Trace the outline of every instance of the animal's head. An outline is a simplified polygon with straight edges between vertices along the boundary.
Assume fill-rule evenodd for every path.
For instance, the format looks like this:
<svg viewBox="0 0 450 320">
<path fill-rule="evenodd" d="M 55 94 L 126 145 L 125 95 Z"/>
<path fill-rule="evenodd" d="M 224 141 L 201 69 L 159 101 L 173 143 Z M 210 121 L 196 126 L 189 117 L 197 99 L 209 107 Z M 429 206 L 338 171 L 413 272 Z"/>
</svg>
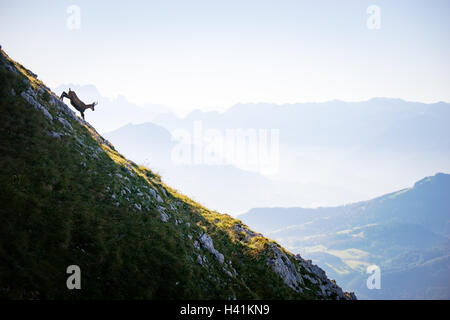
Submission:
<svg viewBox="0 0 450 320">
<path fill-rule="evenodd" d="M 94 108 L 96 104 L 97 106 L 98 102 L 95 102 L 91 104 L 91 107 L 92 111 L 95 111 Z"/>
<path fill-rule="evenodd" d="M 75 92 L 71 90 L 71 89 L 70 87 L 68 92 L 69 94 L 73 92 Z"/>
</svg>

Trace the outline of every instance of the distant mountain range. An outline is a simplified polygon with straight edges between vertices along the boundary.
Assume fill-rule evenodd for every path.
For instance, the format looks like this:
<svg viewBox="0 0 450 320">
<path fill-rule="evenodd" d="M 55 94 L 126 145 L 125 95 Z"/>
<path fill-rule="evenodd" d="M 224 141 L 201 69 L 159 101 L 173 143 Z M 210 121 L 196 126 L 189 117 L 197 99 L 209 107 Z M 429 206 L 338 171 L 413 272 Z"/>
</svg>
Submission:
<svg viewBox="0 0 450 320">
<path fill-rule="evenodd" d="M 245 104 L 238 104 L 222 113 L 195 111 L 182 118 L 169 113 L 157 115 L 153 120 L 154 123 L 161 125 L 170 130 L 181 128 L 191 128 L 194 121 L 203 121 L 205 127 L 224 129 L 231 128 L 278 128 L 283 130 L 282 143 L 294 147 L 305 146 L 343 148 L 361 148 L 368 150 L 376 147 L 378 151 L 391 150 L 430 152 L 450 152 L 450 129 L 446 120 L 450 117 L 450 104 L 442 102 L 429 104 L 386 98 L 375 98 L 360 102 L 348 102 L 336 100 L 322 103 L 302 103 L 278 105 L 265 103 Z"/>
<path fill-rule="evenodd" d="M 450 299 L 450 175 L 439 173 L 434 176 L 428 177 L 416 182 L 412 188 L 405 189 L 370 200 L 343 206 L 312 209 L 302 208 L 256 208 L 238 217 L 243 221 L 284 245 L 294 252 L 299 253 L 323 266 L 329 276 L 336 279 L 346 289 L 354 290 L 360 298 L 373 299 Z M 373 263 L 381 268 L 381 290 L 369 290 L 366 286 L 367 273 L 365 268 Z"/>
<path fill-rule="evenodd" d="M 151 121 L 171 131 L 182 129 L 192 130 L 194 122 L 201 121 L 205 130 L 209 128 L 220 130 L 243 128 L 276 129 L 280 130 L 280 165 L 279 172 L 271 178 L 283 181 L 313 182 L 346 190 L 348 197 L 336 201 L 329 193 L 322 193 L 322 200 L 315 203 L 304 203 L 303 206 L 332 205 L 358 201 L 384 193 L 388 190 L 396 190 L 421 178 L 439 172 L 450 172 L 450 127 L 447 120 L 450 116 L 450 104 L 442 102 L 429 104 L 386 98 L 374 98 L 367 101 L 357 102 L 332 101 L 320 103 L 302 103 L 278 105 L 265 103 L 237 104 L 223 113 L 194 111 L 184 118 L 179 118 L 171 114 L 159 114 Z"/>
<path fill-rule="evenodd" d="M 439 172 L 450 172 L 450 128 L 447 124 L 450 114 L 450 104 L 442 102 L 429 104 L 405 101 L 400 99 L 376 98 L 360 102 L 331 101 L 322 103 L 303 103 L 279 105 L 264 103 L 237 104 L 224 112 L 211 112 L 195 111 L 182 118 L 175 115 L 166 107 L 154 105 L 138 106 L 121 97 L 112 100 L 101 96 L 95 86 L 77 86 L 68 84 L 54 89 L 57 93 L 71 86 L 86 101 L 100 100 L 95 112 L 87 111 L 86 118 L 111 140 L 119 150 L 135 161 L 141 163 L 150 161 L 152 168 L 160 172 L 170 183 L 204 204 L 221 211 L 236 214 L 245 212 L 254 207 L 305 207 L 332 206 L 360 201 L 410 185 L 421 178 Z M 172 136 L 174 132 L 182 130 L 193 134 L 195 124 L 201 122 L 204 131 L 212 129 L 224 135 L 229 130 L 247 129 L 279 130 L 278 170 L 270 175 L 233 161 L 212 165 L 203 163 L 179 165 L 172 160 L 171 153 L 178 143 Z M 225 151 L 218 155 L 227 161 L 230 155 Z"/>
<path fill-rule="evenodd" d="M 161 126 L 149 123 L 141 124 L 128 124 L 116 130 L 103 134 L 107 139 L 114 143 L 118 150 L 138 163 L 146 164 L 163 176 L 167 182 L 203 204 L 218 211 L 233 213 L 241 213 L 246 209 L 257 206 L 272 205 L 276 203 L 282 203 L 288 205 L 294 205 L 300 202 L 309 203 L 319 201 L 321 192 L 333 193 L 337 198 L 345 195 L 345 190 L 315 183 L 302 183 L 272 180 L 256 172 L 247 171 L 230 164 L 217 165 L 199 164 L 192 165 L 186 164 L 176 164 L 171 157 L 172 150 L 178 143 L 173 140 L 169 131 Z"/>
</svg>

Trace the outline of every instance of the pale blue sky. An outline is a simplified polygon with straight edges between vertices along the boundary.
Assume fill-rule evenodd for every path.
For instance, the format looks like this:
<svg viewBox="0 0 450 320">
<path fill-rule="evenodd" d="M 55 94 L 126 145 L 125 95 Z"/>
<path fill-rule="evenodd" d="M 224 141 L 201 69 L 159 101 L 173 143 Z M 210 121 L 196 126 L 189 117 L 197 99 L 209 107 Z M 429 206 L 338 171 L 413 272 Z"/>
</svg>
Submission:
<svg viewBox="0 0 450 320">
<path fill-rule="evenodd" d="M 351 101 L 383 96 L 423 102 L 450 101 L 450 1 L 442 0 L 424 1 L 279 1 L 211 1 L 132 1 L 128 2 L 94 1 L 6 1 L 0 0 L 0 43 L 9 55 L 34 71 L 49 85 L 55 87 L 63 83 L 93 84 L 106 96 L 123 95 L 132 101 L 140 103 L 147 102 L 171 106 L 182 110 L 216 108 L 225 108 L 239 102 L 264 102 L 281 103 L 330 100 L 337 99 Z M 366 26 L 368 15 L 365 11 L 369 5 L 377 5 L 381 10 L 381 30 L 369 30 Z M 67 6 L 77 4 L 81 10 L 81 30 L 70 30 L 65 26 L 68 17 Z"/>
</svg>

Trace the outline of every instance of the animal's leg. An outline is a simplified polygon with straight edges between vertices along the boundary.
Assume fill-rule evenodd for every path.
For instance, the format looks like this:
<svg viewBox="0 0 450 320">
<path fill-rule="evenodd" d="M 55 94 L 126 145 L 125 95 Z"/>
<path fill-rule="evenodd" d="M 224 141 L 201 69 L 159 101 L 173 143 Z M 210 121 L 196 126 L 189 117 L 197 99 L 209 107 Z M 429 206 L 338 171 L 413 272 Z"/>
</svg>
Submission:
<svg viewBox="0 0 450 320">
<path fill-rule="evenodd" d="M 66 92 L 63 91 L 60 97 L 60 100 L 63 100 L 64 97 L 69 98 Z"/>
<path fill-rule="evenodd" d="M 81 115 L 83 120 L 85 120 L 84 116 L 84 112 L 81 112 L 80 110 Z"/>
</svg>

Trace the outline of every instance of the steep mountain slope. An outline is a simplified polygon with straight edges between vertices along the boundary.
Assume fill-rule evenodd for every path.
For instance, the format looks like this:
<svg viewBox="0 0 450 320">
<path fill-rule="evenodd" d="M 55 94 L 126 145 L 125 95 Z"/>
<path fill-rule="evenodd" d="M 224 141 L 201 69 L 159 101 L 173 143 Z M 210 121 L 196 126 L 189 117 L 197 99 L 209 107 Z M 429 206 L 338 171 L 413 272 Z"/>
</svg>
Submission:
<svg viewBox="0 0 450 320">
<path fill-rule="evenodd" d="M 239 217 L 242 221 L 272 237 L 290 249 L 317 262 L 346 289 L 355 290 L 359 298 L 405 299 L 450 299 L 450 196 L 450 175 L 439 173 L 434 176 L 425 178 L 415 183 L 412 188 L 405 189 L 370 200 L 345 206 L 313 209 L 297 208 L 268 208 L 254 209 Z M 372 264 L 380 266 L 382 273 L 382 290 L 368 290 L 365 284 L 367 278 L 366 267 Z"/>
<path fill-rule="evenodd" d="M 355 299 L 353 294 L 345 293 L 316 266 L 287 251 L 274 242 L 251 230 L 240 221 L 207 209 L 167 186 L 153 172 L 126 159 L 90 125 L 78 117 L 30 71 L 12 60 L 1 50 L 0 64 L 0 202 L 0 297 L 15 299 L 93 299 L 97 298 L 208 299 Z M 82 290 L 68 290 L 66 286 L 66 267 L 75 264 L 81 268 Z"/>
</svg>

